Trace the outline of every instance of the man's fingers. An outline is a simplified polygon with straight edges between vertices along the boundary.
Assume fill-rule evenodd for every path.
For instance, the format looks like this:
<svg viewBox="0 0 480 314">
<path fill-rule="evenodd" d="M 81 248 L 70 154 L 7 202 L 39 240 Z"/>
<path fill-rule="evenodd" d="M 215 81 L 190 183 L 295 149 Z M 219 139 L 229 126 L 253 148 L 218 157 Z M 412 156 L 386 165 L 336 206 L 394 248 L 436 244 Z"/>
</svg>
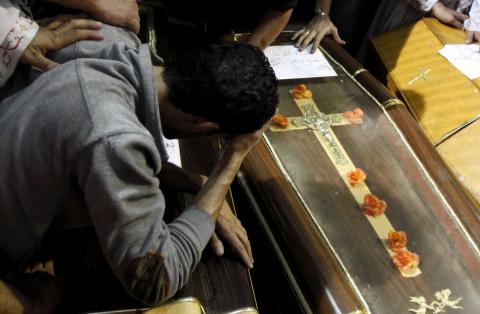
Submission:
<svg viewBox="0 0 480 314">
<path fill-rule="evenodd" d="M 85 29 L 96 30 L 101 29 L 102 25 L 102 23 L 94 20 L 88 19 L 71 19 L 73 20 L 66 21 L 56 30 L 59 32 L 66 32 L 75 29 Z"/>
<path fill-rule="evenodd" d="M 300 47 L 300 50 L 304 50 L 313 40 L 316 36 L 321 36 L 323 37 L 324 36 L 324 32 L 321 31 L 319 35 L 316 31 L 313 31 L 308 34 L 303 41 L 303 42 Z M 323 36 L 322 35 L 322 34 L 323 32 Z"/>
<path fill-rule="evenodd" d="M 253 265 L 253 254 L 251 249 L 251 245 L 247 235 L 246 231 L 242 226 L 240 230 L 240 227 L 239 230 L 237 234 L 238 237 L 242 243 Z"/>
<path fill-rule="evenodd" d="M 43 26 L 47 28 L 52 28 L 52 26 L 58 26 L 68 21 L 78 19 L 87 19 L 87 15 L 82 13 L 83 14 L 68 14 L 60 15 L 53 17 L 46 18 L 40 19 L 35 22 L 41 26 Z"/>
<path fill-rule="evenodd" d="M 471 44 L 473 42 L 474 36 L 474 32 L 467 32 L 467 38 L 466 36 L 465 44 Z"/>
<path fill-rule="evenodd" d="M 30 64 L 35 67 L 36 67 L 45 72 L 52 69 L 58 65 L 59 64 L 47 58 L 43 55 L 39 53 L 40 54 L 37 54 L 33 57 L 29 58 L 29 60 L 28 64 Z"/>
<path fill-rule="evenodd" d="M 249 254 L 246 248 L 240 239 L 237 235 L 235 235 L 231 238 L 230 242 L 235 253 L 237 254 L 247 267 L 252 268 L 253 268 L 253 261 L 251 257 L 251 251 L 250 254 Z"/>
<path fill-rule="evenodd" d="M 469 31 L 468 30 L 466 39 L 465 43 L 467 44 L 471 44 L 476 42 L 479 43 L 480 43 L 480 32 Z"/>
<path fill-rule="evenodd" d="M 214 232 L 210 240 L 210 245 L 212 249 L 217 256 L 222 256 L 224 253 L 224 247 L 222 242 L 219 238 L 215 232 Z"/>
<path fill-rule="evenodd" d="M 319 46 L 321 41 L 324 38 L 317 35 L 314 40 L 312 44 L 311 50 L 310 53 L 315 53 L 315 52 Z"/>
<path fill-rule="evenodd" d="M 337 27 L 336 29 L 335 27 L 332 31 L 332 35 L 334 40 L 335 40 L 336 43 L 343 45 L 346 43 L 339 35 Z"/>
<path fill-rule="evenodd" d="M 309 31 L 304 30 L 302 34 L 298 37 L 296 44 L 296 47 L 301 47 L 304 40 L 309 34 Z M 301 48 L 300 49 L 301 51 Z"/>
<path fill-rule="evenodd" d="M 56 36 L 53 41 L 55 46 L 52 50 L 60 49 L 67 46 L 79 41 L 84 40 L 101 40 L 105 37 L 99 32 L 94 30 L 80 29 L 75 29 L 70 31 L 61 33 Z"/>
<path fill-rule="evenodd" d="M 463 23 L 462 23 L 456 19 L 455 18 L 449 23 L 456 28 L 461 29 L 463 29 Z"/>
<path fill-rule="evenodd" d="M 291 41 L 292 39 L 293 41 L 297 39 L 302 33 L 303 35 L 304 29 L 299 29 L 301 30 L 296 31 L 294 35 L 291 37 Z"/>
<path fill-rule="evenodd" d="M 461 13 L 454 10 L 452 10 L 452 14 L 455 18 L 457 20 L 462 23 L 469 18 L 467 15 Z"/>
</svg>

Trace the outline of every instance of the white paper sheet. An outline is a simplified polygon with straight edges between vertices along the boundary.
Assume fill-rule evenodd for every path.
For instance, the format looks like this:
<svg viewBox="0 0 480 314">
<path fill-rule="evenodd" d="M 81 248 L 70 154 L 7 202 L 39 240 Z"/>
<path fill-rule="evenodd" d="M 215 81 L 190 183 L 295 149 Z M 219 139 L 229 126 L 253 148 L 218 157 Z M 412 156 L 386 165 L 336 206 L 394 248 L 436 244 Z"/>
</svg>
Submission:
<svg viewBox="0 0 480 314">
<path fill-rule="evenodd" d="M 480 77 L 480 58 L 479 45 L 473 45 L 475 44 L 467 45 L 461 44 L 459 45 L 446 45 L 438 52 L 443 56 L 453 65 L 461 72 L 465 75 L 470 79 L 474 79 Z"/>
<path fill-rule="evenodd" d="M 311 46 L 301 52 L 291 44 L 286 46 L 271 46 L 266 48 L 264 52 L 267 57 L 279 80 L 289 79 L 338 76 L 321 51 L 317 50 L 314 54 L 309 53 Z"/>
<path fill-rule="evenodd" d="M 169 162 L 174 164 L 178 166 L 178 167 L 182 167 L 180 153 L 179 143 L 177 139 L 168 139 L 164 138 L 164 142 L 166 147 L 167 152 L 169 155 Z"/>
</svg>

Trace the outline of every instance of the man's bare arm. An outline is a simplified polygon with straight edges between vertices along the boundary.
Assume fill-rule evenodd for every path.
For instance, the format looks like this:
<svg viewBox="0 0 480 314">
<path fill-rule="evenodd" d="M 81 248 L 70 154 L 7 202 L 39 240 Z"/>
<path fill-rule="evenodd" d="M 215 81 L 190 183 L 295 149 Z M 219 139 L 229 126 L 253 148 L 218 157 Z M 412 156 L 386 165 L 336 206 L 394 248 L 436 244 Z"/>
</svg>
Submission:
<svg viewBox="0 0 480 314">
<path fill-rule="evenodd" d="M 221 158 L 217 163 L 207 181 L 194 199 L 194 205 L 206 211 L 215 221 L 222 206 L 229 188 L 239 169 L 244 159 L 252 147 L 258 142 L 268 125 L 267 123 L 263 128 L 255 132 L 251 133 L 237 135 L 228 140 L 223 150 Z"/>
<path fill-rule="evenodd" d="M 159 175 L 160 183 L 163 186 L 167 187 L 176 191 L 181 192 L 193 194 L 197 194 L 203 185 L 204 181 L 206 181 L 206 177 L 199 174 L 190 172 L 177 166 L 174 164 L 168 162 L 163 164 Z"/>
<path fill-rule="evenodd" d="M 140 29 L 140 21 L 138 4 L 137 0 L 57 0 L 47 0 L 66 7 L 80 10 L 105 23 L 127 28 L 136 33 L 138 33 Z"/>
<path fill-rule="evenodd" d="M 224 254 L 224 247 L 223 240 L 232 249 L 233 253 L 239 257 L 249 269 L 253 267 L 253 258 L 250 244 L 247 233 L 240 221 L 233 213 L 227 202 L 224 200 L 219 212 L 216 223 L 216 230 L 210 241 L 211 246 L 216 255 L 221 256 Z M 208 177 L 187 171 L 171 163 L 167 163 L 162 166 L 162 170 L 159 177 L 161 185 L 177 191 L 193 194 L 197 194 L 208 179 Z"/>
<path fill-rule="evenodd" d="M 248 37 L 247 43 L 258 47 L 263 50 L 271 44 L 278 36 L 287 24 L 290 18 L 293 9 L 285 11 L 267 10 L 255 28 L 253 32 L 249 38 Z"/>
</svg>

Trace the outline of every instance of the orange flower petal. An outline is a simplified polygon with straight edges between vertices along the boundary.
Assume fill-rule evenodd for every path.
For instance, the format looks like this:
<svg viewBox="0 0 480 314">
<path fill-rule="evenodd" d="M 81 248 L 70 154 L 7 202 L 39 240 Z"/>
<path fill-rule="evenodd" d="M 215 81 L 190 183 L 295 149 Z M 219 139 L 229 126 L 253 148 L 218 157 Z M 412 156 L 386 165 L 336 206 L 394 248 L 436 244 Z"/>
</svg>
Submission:
<svg viewBox="0 0 480 314">
<path fill-rule="evenodd" d="M 394 256 L 392 258 L 393 263 L 402 271 L 404 271 L 418 266 L 420 260 L 418 255 L 407 250 L 406 250 L 399 252 Z"/>
<path fill-rule="evenodd" d="M 273 123 L 282 128 L 287 128 L 288 126 L 288 119 L 282 115 L 280 114 L 275 114 L 271 119 Z"/>
<path fill-rule="evenodd" d="M 354 115 L 353 111 L 347 111 L 343 113 L 343 117 L 348 120 L 349 119 L 354 117 Z"/>
<path fill-rule="evenodd" d="M 307 86 L 304 84 L 299 84 L 294 87 L 294 92 L 302 93 L 306 91 L 307 90 Z"/>
<path fill-rule="evenodd" d="M 352 186 L 354 186 L 361 183 L 366 179 L 366 175 L 364 171 L 362 169 L 358 168 L 356 170 L 348 172 L 347 175 L 349 182 Z"/>
<path fill-rule="evenodd" d="M 407 243 L 407 236 L 405 232 L 403 231 L 393 231 L 393 230 L 389 232 L 388 237 L 388 242 L 390 247 L 393 251 L 398 252 L 402 250 L 406 247 Z"/>
<path fill-rule="evenodd" d="M 362 118 L 364 114 L 363 110 L 359 108 L 357 108 L 353 110 L 354 115 L 359 118 Z"/>
<path fill-rule="evenodd" d="M 292 94 L 292 96 L 296 99 L 303 99 L 303 92 L 295 92 L 295 90 Z"/>
<path fill-rule="evenodd" d="M 361 210 L 364 214 L 375 217 L 384 213 L 387 206 L 386 202 L 371 194 L 367 194 L 364 198 L 364 202 Z"/>
</svg>

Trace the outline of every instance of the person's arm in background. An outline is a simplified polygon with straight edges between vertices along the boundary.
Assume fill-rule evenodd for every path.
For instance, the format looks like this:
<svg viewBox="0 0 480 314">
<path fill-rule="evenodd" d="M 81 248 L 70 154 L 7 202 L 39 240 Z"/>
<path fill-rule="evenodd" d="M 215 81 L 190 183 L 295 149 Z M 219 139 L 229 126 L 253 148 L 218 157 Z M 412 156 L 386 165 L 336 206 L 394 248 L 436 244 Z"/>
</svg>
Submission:
<svg viewBox="0 0 480 314">
<path fill-rule="evenodd" d="M 338 30 L 329 17 L 330 9 L 332 0 L 317 0 L 315 6 L 313 17 L 308 24 L 296 32 L 292 38 L 292 40 L 296 41 L 296 45 L 300 50 L 304 50 L 311 42 L 312 45 L 311 53 L 314 53 L 320 44 L 321 40 L 327 35 L 331 35 L 338 44 L 345 44 L 345 41 L 342 40 L 339 35 Z"/>
<path fill-rule="evenodd" d="M 404 0 L 406 1 L 420 11 L 430 14 L 442 23 L 447 24 L 459 29 L 463 29 L 463 23 L 469 17 L 455 10 L 454 10 L 445 6 L 438 0 Z"/>
<path fill-rule="evenodd" d="M 471 8 L 469 12 L 469 18 L 464 22 L 464 26 L 467 32 L 466 44 L 470 44 L 474 42 L 480 42 L 480 4 L 479 0 L 474 0 L 474 1 Z"/>
<path fill-rule="evenodd" d="M 287 24 L 289 20 L 292 13 L 293 9 L 289 9 L 284 11 L 269 9 L 264 14 L 247 41 L 247 43 L 260 48 L 262 50 L 269 46 L 278 36 Z"/>
<path fill-rule="evenodd" d="M 114 25 L 116 26 L 125 27 L 138 34 L 140 27 L 140 21 L 138 4 L 138 0 L 61 0 L 47 0 L 56 3 L 66 7 L 83 11 L 99 21 Z"/>
<path fill-rule="evenodd" d="M 464 24 L 463 26 L 464 21 L 468 19 L 468 16 L 457 11 L 447 7 L 437 0 L 438 1 L 429 1 L 433 4 L 430 11 L 431 15 L 441 22 L 449 25 L 459 29 L 464 29 Z M 425 8 L 428 9 L 428 7 Z"/>
</svg>

